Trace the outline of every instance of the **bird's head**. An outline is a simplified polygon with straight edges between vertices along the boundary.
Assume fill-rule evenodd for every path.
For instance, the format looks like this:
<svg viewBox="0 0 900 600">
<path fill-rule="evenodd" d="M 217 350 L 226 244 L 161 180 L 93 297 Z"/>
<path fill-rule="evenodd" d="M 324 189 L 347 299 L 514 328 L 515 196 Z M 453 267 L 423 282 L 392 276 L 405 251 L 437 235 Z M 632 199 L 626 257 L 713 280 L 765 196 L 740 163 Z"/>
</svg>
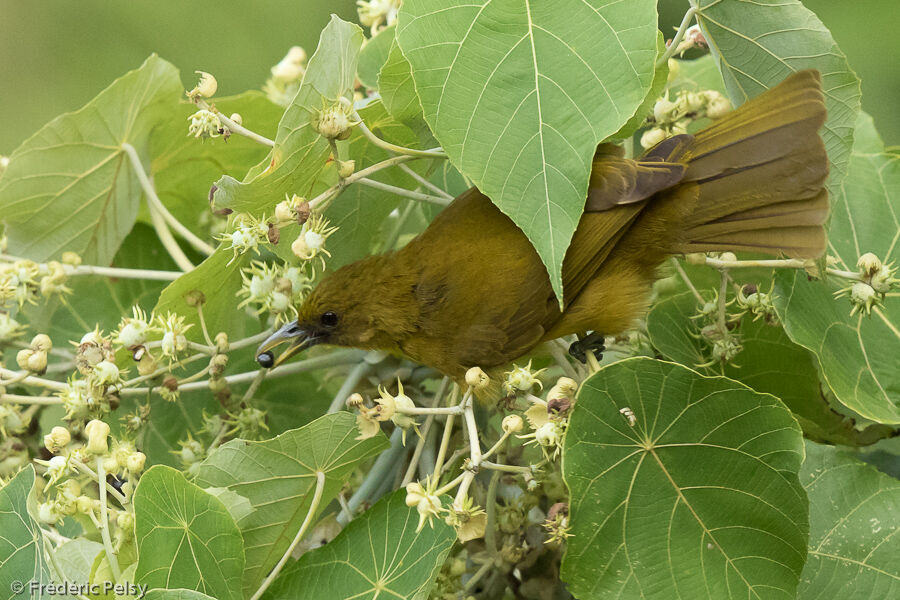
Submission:
<svg viewBox="0 0 900 600">
<path fill-rule="evenodd" d="M 276 366 L 305 349 L 321 344 L 349 347 L 389 349 L 396 333 L 404 328 L 394 317 L 409 313 L 402 308 L 398 298 L 386 291 L 390 286 L 384 286 L 380 276 L 383 268 L 373 257 L 344 267 L 324 277 L 314 290 L 308 294 L 297 308 L 298 318 L 287 323 L 261 344 L 257 352 L 257 360 L 261 366 L 268 368 Z M 276 356 L 272 349 L 287 344 L 286 349 Z"/>
</svg>

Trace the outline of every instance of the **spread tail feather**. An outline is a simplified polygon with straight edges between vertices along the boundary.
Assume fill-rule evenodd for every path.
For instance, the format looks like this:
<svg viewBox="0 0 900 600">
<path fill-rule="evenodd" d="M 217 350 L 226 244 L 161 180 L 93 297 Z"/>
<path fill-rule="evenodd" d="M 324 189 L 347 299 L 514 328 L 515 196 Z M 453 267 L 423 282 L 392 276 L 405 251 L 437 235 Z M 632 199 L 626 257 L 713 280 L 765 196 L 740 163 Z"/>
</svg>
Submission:
<svg viewBox="0 0 900 600">
<path fill-rule="evenodd" d="M 673 201 L 685 203 L 683 235 L 676 241 L 674 251 L 680 253 L 741 250 L 801 258 L 816 258 L 824 252 L 826 243 L 824 226 L 829 212 L 828 194 L 824 187 L 828 174 L 828 161 L 823 141 L 817 133 L 824 123 L 826 114 L 820 76 L 817 71 L 807 70 L 793 74 L 777 86 L 741 106 L 726 116 L 680 144 L 669 142 L 670 148 L 677 147 L 678 161 L 688 163 L 680 184 L 665 192 Z"/>
</svg>

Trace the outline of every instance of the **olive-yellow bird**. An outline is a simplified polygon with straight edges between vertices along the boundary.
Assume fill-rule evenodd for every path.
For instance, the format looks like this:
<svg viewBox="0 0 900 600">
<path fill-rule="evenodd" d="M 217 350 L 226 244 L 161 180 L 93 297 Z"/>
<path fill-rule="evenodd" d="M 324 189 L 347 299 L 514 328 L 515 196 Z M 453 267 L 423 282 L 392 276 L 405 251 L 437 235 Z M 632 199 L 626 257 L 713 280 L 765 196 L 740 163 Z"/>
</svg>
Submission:
<svg viewBox="0 0 900 600">
<path fill-rule="evenodd" d="M 259 348 L 258 361 L 270 367 L 309 346 L 323 344 L 392 351 L 460 380 L 471 366 L 487 369 L 503 367 L 548 339 L 589 331 L 612 335 L 628 329 L 648 308 L 651 287 L 665 258 L 690 252 L 747 251 L 801 258 L 819 257 L 824 251 L 828 199 L 824 184 L 829 170 L 826 152 L 819 132 L 826 114 L 818 71 L 800 71 L 694 135 L 678 135 L 663 141 L 635 160 L 627 159 L 615 145 L 600 144 L 594 159 L 585 209 L 563 263 L 564 308 L 560 310 L 543 263 L 523 232 L 475 187 L 460 195 L 417 237 L 400 250 L 362 259 L 326 275 L 298 308 L 299 317 L 274 334 Z M 270 350 L 283 342 L 291 344 L 276 360 Z"/>
</svg>

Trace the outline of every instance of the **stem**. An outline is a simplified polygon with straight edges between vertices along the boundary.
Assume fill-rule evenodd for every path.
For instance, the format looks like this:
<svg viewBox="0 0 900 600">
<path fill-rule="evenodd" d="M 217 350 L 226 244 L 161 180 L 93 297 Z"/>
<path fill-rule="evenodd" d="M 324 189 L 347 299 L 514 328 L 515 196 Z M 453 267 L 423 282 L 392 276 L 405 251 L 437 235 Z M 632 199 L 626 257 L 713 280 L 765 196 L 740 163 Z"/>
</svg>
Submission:
<svg viewBox="0 0 900 600">
<path fill-rule="evenodd" d="M 511 434 L 511 432 L 504 431 L 500 439 L 486 452 L 482 456 L 482 460 L 486 459 L 495 453 L 509 437 Z M 484 462 L 481 463 L 484 464 Z"/>
<path fill-rule="evenodd" d="M 0 397 L 0 403 L 16 403 L 36 405 L 55 405 L 64 403 L 60 397 L 35 396 L 31 396 L 11 394 L 2 394 Z"/>
<path fill-rule="evenodd" d="M 392 157 L 361 170 L 340 181 L 320 194 L 309 202 L 310 208 L 315 209 L 321 208 L 320 205 L 325 206 L 331 201 L 343 192 L 344 189 L 353 183 L 372 174 L 387 168 L 417 159 L 420 157 L 406 155 Z"/>
<path fill-rule="evenodd" d="M 435 417 L 432 413 L 426 419 L 421 436 L 418 441 L 407 469 L 401 482 L 401 487 L 404 487 L 411 482 L 414 476 L 431 429 Z M 435 394 L 431 404 L 433 408 L 439 404 L 449 385 L 449 377 L 443 377 L 439 388 Z"/>
<path fill-rule="evenodd" d="M 571 364 L 567 357 L 566 352 L 561 345 L 555 342 L 561 341 L 557 339 L 552 341 L 547 344 L 548 349 L 551 355 L 567 376 L 573 379 L 578 379 L 578 375 L 574 368 Z"/>
<path fill-rule="evenodd" d="M 435 495 L 439 496 L 447 492 L 455 487 L 464 479 L 465 473 L 458 476 L 447 484 L 439 488 L 435 491 Z"/>
<path fill-rule="evenodd" d="M 330 353 L 323 356 L 312 358 L 286 365 L 275 370 L 268 374 L 268 378 L 277 378 L 307 371 L 357 362 L 362 356 L 359 350 L 346 350 Z M 251 382 L 257 375 L 257 370 L 223 377 L 228 384 Z M 126 388 L 120 392 L 122 396 L 145 395 L 153 391 L 156 387 L 141 387 L 139 388 Z M 205 389 L 208 383 L 204 381 L 192 382 L 179 387 L 179 391 L 184 392 Z"/>
<path fill-rule="evenodd" d="M 501 473 L 498 469 L 492 473 L 487 492 L 485 509 L 486 509 L 485 545 L 489 555 L 493 557 L 497 556 L 495 521 L 496 523 L 496 499 Z"/>
<path fill-rule="evenodd" d="M 494 561 L 490 560 L 483 564 L 469 580 L 465 583 L 463 590 L 464 592 L 468 592 L 494 565 Z"/>
<path fill-rule="evenodd" d="M 121 580 L 121 573 L 116 556 L 113 550 L 109 530 L 106 488 L 106 479 L 103 467 L 103 457 L 97 457 L 97 477 L 99 485 L 100 515 L 100 531 L 104 547 L 114 578 L 117 582 Z"/>
<path fill-rule="evenodd" d="M 0 376 L 11 378 L 11 380 L 0 381 L 1 385 L 9 385 L 12 383 L 20 383 L 20 384 L 46 388 L 56 391 L 64 391 L 67 387 L 67 384 L 30 375 L 24 372 L 16 372 L 0 367 Z"/>
<path fill-rule="evenodd" d="M 718 298 L 717 313 L 718 326 L 723 334 L 727 332 L 727 324 L 726 299 L 729 279 L 727 269 L 723 268 L 720 271 L 720 282 Z"/>
<path fill-rule="evenodd" d="M 695 15 L 698 11 L 697 6 L 691 6 L 686 12 L 677 32 L 675 36 L 670 43 L 663 54 L 656 62 L 656 66 L 658 67 L 664 64 L 673 56 L 682 40 L 688 28 L 690 27 Z"/>
<path fill-rule="evenodd" d="M 447 200 L 453 201 L 454 197 L 444 190 L 426 179 L 417 173 L 407 165 L 402 164 L 398 167 L 406 173 L 422 186 L 434 192 L 439 196 Z"/>
<path fill-rule="evenodd" d="M 351 369 L 338 392 L 336 394 L 327 412 L 329 414 L 335 413 L 339 411 L 360 381 L 369 373 L 372 367 L 369 363 L 363 360 Z"/>
<path fill-rule="evenodd" d="M 69 458 L 69 462 L 91 478 L 99 480 L 98 474 L 87 465 L 71 456 Z M 105 488 L 123 507 L 128 503 L 128 499 L 123 494 L 117 490 L 110 484 L 106 482 L 104 476 Z"/>
<path fill-rule="evenodd" d="M 258 600 L 275 579 L 291 556 L 294 550 L 301 539 L 312 520 L 320 504 L 326 481 L 325 473 L 321 471 L 316 471 L 317 482 L 313 497 L 307 514 L 299 530 L 289 546 L 279 561 L 266 578 L 251 598 L 251 600 Z"/>
<path fill-rule="evenodd" d="M 447 417 L 443 434 L 433 472 L 436 477 L 440 477 L 441 471 L 452 432 L 455 415 L 452 414 Z M 450 404 L 454 404 L 457 395 L 459 390 L 458 386 L 454 386 L 450 399 Z"/>
<path fill-rule="evenodd" d="M 387 184 L 374 180 L 366 178 L 361 178 L 356 180 L 357 183 L 413 199 L 443 206 L 447 206 L 453 199 L 449 200 L 436 196 L 430 195 L 400 187 Z"/>
<path fill-rule="evenodd" d="M 198 319 L 200 322 L 201 328 L 204 338 L 206 342 L 210 348 L 215 348 L 215 345 L 211 338 L 209 334 L 208 329 L 203 313 L 202 308 L 202 304 L 197 304 Z"/>
<path fill-rule="evenodd" d="M 520 473 L 531 473 L 532 471 L 531 467 L 525 466 L 508 465 L 496 463 L 489 461 L 482 461 L 481 467 L 499 472 Z"/>
<path fill-rule="evenodd" d="M 693 294 L 695 298 L 701 305 L 705 303 L 705 301 L 702 296 L 692 282 L 686 272 L 681 265 L 677 258 L 672 257 L 671 261 L 676 271 Z"/>
<path fill-rule="evenodd" d="M 693 264 L 703 264 L 716 268 L 740 268 L 747 267 L 816 269 L 815 260 L 789 259 L 736 260 L 728 261 L 701 255 L 687 255 L 686 260 Z M 857 281 L 861 280 L 860 273 L 827 267 L 826 273 L 837 277 Z"/>
<path fill-rule="evenodd" d="M 68 276 L 81 276 L 90 275 L 105 276 L 122 279 L 132 279 L 166 281 L 173 281 L 183 274 L 183 272 L 108 267 L 85 265 L 73 266 L 64 264 L 63 269 Z M 0 254 L 0 260 L 10 262 L 15 262 L 23 259 L 13 256 L 5 254 Z"/>
<path fill-rule="evenodd" d="M 363 135 L 375 145 L 383 149 L 403 155 L 428 158 L 438 158 L 445 159 L 449 156 L 441 150 L 418 150 L 396 145 L 381 139 L 374 134 L 366 125 L 358 114 L 354 109 L 353 114 L 354 120 L 358 121 L 358 126 Z"/>
<path fill-rule="evenodd" d="M 456 415 L 463 414 L 464 410 L 458 406 L 451 406 L 449 407 L 417 407 L 405 409 L 397 407 L 395 410 L 396 413 L 412 415 Z"/>
<path fill-rule="evenodd" d="M 198 237 L 173 216 L 161 201 L 156 193 L 155 189 L 144 170 L 143 165 L 137 152 L 130 144 L 123 143 L 121 147 L 128 154 L 135 172 L 146 195 L 151 212 L 155 208 L 167 223 L 193 247 L 202 254 L 211 255 L 216 250 Z"/>
<path fill-rule="evenodd" d="M 170 256 L 180 269 L 186 272 L 193 270 L 194 266 L 184 253 L 172 235 L 164 220 L 152 204 L 149 208 L 152 224 L 160 241 Z"/>
<path fill-rule="evenodd" d="M 250 130 L 238 124 L 226 116 L 215 108 L 210 106 L 206 101 L 198 97 L 194 101 L 196 105 L 202 109 L 208 110 L 215 113 L 218 117 L 221 123 L 227 127 L 231 132 L 248 138 L 268 147 L 274 147 L 275 143 L 274 141 Z"/>
<path fill-rule="evenodd" d="M 264 368 L 260 368 L 256 373 L 254 377 L 243 396 L 242 395 L 241 403 L 245 404 L 250 401 L 266 377 L 268 370 Z"/>
</svg>

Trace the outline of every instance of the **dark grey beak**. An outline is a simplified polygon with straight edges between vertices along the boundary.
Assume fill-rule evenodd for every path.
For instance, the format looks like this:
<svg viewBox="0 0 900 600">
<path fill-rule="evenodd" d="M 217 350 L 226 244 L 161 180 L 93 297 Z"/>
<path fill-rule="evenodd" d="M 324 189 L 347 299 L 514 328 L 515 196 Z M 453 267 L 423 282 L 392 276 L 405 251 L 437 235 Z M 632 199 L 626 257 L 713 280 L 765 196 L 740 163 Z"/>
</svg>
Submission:
<svg viewBox="0 0 900 600">
<path fill-rule="evenodd" d="M 318 343 L 318 337 L 308 329 L 301 326 L 296 322 L 289 322 L 264 341 L 258 348 L 256 358 L 258 363 L 265 368 L 272 368 L 281 364 L 297 353 Z M 273 355 L 272 349 L 283 344 L 290 344 L 277 358 Z"/>
</svg>

